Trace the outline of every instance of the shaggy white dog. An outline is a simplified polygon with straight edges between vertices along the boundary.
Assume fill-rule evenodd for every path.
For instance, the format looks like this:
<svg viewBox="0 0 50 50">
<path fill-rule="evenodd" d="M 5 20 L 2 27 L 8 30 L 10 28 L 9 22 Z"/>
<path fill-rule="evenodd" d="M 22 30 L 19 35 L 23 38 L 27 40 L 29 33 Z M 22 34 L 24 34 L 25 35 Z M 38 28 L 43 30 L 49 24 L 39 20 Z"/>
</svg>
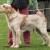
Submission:
<svg viewBox="0 0 50 50">
<path fill-rule="evenodd" d="M 0 5 L 0 13 L 5 13 L 6 15 L 8 25 L 12 32 L 13 38 L 13 45 L 10 47 L 14 48 L 18 48 L 21 43 L 20 39 L 20 35 L 22 31 L 23 32 L 27 30 L 34 29 L 40 34 L 43 39 L 43 45 L 47 44 L 48 41 L 48 46 L 50 46 L 50 37 L 47 32 L 47 23 L 45 17 L 40 17 L 39 15 L 35 14 L 31 15 L 27 15 L 21 14 L 15 11 L 11 6 L 7 4 L 2 4 L 4 5 Z"/>
</svg>

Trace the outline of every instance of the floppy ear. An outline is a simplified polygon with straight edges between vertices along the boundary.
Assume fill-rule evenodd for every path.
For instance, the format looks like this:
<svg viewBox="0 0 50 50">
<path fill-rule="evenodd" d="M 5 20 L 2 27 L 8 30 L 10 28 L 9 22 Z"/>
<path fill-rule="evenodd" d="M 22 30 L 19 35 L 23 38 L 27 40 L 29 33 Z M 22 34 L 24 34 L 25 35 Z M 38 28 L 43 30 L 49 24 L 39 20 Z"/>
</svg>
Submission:
<svg viewBox="0 0 50 50">
<path fill-rule="evenodd" d="M 12 14 L 11 13 L 11 10 L 12 12 L 11 7 L 6 7 L 7 14 L 8 13 Z"/>
<path fill-rule="evenodd" d="M 7 7 L 7 12 L 11 14 L 14 13 L 14 9 L 11 7 Z"/>
<path fill-rule="evenodd" d="M 9 6 L 7 9 L 7 12 L 11 14 L 11 8 Z"/>
<path fill-rule="evenodd" d="M 7 7 L 6 10 L 7 8 L 7 12 L 11 14 L 14 13 L 14 9 L 11 7 Z"/>
</svg>

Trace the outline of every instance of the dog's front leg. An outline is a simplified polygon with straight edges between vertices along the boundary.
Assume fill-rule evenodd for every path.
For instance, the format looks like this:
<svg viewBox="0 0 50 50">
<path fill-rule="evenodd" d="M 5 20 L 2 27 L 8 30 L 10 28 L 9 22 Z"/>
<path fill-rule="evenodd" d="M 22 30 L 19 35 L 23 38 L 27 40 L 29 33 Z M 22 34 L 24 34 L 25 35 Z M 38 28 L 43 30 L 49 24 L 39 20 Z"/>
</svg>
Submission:
<svg viewBox="0 0 50 50">
<path fill-rule="evenodd" d="M 15 44 L 14 48 L 18 48 L 21 43 L 20 38 L 20 33 L 21 33 L 20 29 L 17 29 L 16 34 L 16 46 Z"/>
</svg>

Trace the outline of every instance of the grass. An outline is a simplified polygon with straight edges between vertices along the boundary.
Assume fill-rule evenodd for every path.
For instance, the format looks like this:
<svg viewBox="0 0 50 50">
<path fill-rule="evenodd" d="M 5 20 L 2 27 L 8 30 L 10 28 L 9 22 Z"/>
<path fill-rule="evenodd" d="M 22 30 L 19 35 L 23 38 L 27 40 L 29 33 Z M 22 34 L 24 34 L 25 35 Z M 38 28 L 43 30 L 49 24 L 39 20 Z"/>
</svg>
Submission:
<svg viewBox="0 0 50 50">
<path fill-rule="evenodd" d="M 42 39 L 36 32 L 31 30 L 30 32 L 31 32 L 30 40 L 31 42 L 31 46 L 30 47 L 26 47 L 24 41 L 23 40 L 23 36 L 21 34 L 21 39 L 22 43 L 20 47 L 21 48 L 16 49 L 16 48 L 5 47 L 3 46 L 7 44 L 8 32 L 8 28 L 5 16 L 4 14 L 0 14 L 0 50 L 50 50 L 50 47 L 46 46 L 42 46 Z M 6 3 L 6 0 L 1 1 L 1 0 L 0 1 L 0 4 Z M 50 35 L 50 32 L 49 33 Z"/>
</svg>

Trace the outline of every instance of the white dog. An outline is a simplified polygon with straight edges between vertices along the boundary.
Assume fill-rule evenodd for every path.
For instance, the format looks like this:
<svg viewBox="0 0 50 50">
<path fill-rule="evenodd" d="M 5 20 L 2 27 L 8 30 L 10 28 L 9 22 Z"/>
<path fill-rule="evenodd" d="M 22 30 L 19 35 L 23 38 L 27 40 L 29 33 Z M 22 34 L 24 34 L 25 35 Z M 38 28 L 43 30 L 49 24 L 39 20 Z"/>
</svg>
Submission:
<svg viewBox="0 0 50 50">
<path fill-rule="evenodd" d="M 23 32 L 27 30 L 34 29 L 40 34 L 43 39 L 43 45 L 47 44 L 48 41 L 48 46 L 50 46 L 50 37 L 47 32 L 47 23 L 45 17 L 40 17 L 39 15 L 35 14 L 31 15 L 27 15 L 21 14 L 15 11 L 11 6 L 7 4 L 2 4 L 4 5 L 0 5 L 0 13 L 5 13 L 6 15 L 8 25 L 12 32 L 13 38 L 13 45 L 10 47 L 14 48 L 18 48 L 21 43 L 20 39 L 20 35 L 22 31 Z"/>
</svg>

